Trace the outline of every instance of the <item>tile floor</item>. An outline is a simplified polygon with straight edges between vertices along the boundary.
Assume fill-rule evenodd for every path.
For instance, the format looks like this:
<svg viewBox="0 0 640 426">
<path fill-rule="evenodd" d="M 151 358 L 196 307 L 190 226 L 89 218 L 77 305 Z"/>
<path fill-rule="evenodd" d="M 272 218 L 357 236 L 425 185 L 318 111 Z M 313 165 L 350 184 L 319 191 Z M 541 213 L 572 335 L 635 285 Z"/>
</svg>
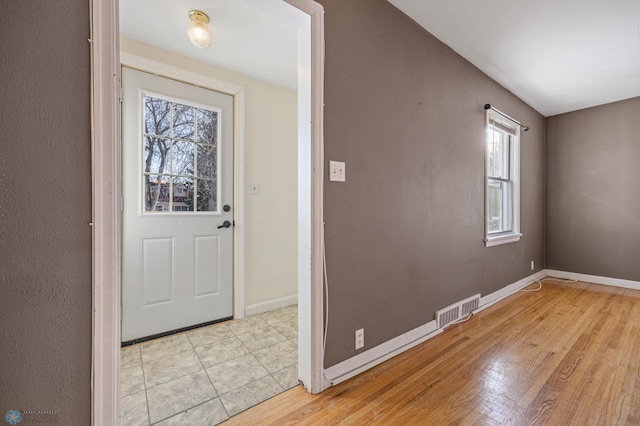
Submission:
<svg viewBox="0 0 640 426">
<path fill-rule="evenodd" d="M 122 348 L 121 353 L 121 426 L 156 425 L 215 425 L 246 409 L 297 385 L 297 306 L 291 306 L 244 319 L 225 322 Z"/>
</svg>

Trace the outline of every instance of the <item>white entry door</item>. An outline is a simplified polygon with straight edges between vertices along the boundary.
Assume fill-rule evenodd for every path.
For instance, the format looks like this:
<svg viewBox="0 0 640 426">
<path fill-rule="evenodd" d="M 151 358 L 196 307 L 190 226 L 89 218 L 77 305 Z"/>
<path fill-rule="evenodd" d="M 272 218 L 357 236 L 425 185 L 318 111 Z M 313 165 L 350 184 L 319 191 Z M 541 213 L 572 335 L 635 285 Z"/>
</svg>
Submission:
<svg viewBox="0 0 640 426">
<path fill-rule="evenodd" d="M 123 67 L 122 158 L 124 206 L 123 213 L 122 282 L 122 341 L 130 341 L 232 316 L 233 212 L 233 98 L 228 95 Z"/>
</svg>

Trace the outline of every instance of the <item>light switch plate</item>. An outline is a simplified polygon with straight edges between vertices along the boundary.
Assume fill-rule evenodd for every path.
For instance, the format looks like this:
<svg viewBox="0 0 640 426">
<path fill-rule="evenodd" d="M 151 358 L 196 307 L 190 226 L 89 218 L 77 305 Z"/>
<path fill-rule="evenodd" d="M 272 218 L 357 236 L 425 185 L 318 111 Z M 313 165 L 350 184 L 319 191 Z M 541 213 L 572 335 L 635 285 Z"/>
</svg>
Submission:
<svg viewBox="0 0 640 426">
<path fill-rule="evenodd" d="M 329 175 L 330 173 L 329 180 L 331 181 L 344 182 L 346 181 L 345 172 L 345 162 L 331 161 L 329 163 Z"/>
</svg>

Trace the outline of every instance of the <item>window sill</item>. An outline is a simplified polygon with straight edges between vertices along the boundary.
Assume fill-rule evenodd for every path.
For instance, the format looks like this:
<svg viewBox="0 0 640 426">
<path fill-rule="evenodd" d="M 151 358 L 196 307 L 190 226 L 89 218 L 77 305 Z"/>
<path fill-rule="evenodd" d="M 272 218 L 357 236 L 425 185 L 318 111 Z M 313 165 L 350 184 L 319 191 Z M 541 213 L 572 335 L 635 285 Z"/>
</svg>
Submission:
<svg viewBox="0 0 640 426">
<path fill-rule="evenodd" d="M 520 233 L 515 233 L 511 234 L 503 235 L 493 237 L 485 238 L 485 246 L 490 247 L 510 243 L 519 241 L 522 234 Z"/>
</svg>

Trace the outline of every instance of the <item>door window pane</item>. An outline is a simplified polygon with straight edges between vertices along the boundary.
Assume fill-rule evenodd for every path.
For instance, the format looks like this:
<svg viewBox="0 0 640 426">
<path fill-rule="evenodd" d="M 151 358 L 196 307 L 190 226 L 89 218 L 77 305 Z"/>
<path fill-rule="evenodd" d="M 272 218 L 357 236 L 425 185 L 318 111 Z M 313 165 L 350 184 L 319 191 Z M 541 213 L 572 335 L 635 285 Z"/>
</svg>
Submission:
<svg viewBox="0 0 640 426">
<path fill-rule="evenodd" d="M 181 177 L 174 177 L 172 181 L 172 211 L 193 211 L 194 202 L 193 193 L 193 179 Z"/>
<path fill-rule="evenodd" d="M 189 176 L 193 176 L 194 172 L 194 144 L 190 142 L 174 141 L 172 145 L 172 166 L 171 173 L 174 175 Z"/>
<path fill-rule="evenodd" d="M 170 140 L 149 136 L 148 135 L 144 137 L 145 141 L 145 149 L 143 161 L 144 161 L 143 167 L 145 173 L 157 174 L 161 174 L 168 170 L 169 163 L 168 153 L 171 145 Z"/>
<path fill-rule="evenodd" d="M 193 141 L 195 132 L 194 108 L 190 106 L 174 103 L 174 114 L 173 137 L 177 139 L 184 139 Z"/>
<path fill-rule="evenodd" d="M 216 178 L 217 161 L 217 147 L 210 145 L 205 145 L 197 144 L 197 176 L 205 178 L 214 179 Z"/>
<path fill-rule="evenodd" d="M 144 122 L 145 126 L 144 133 L 152 135 L 157 135 L 166 137 L 170 137 L 171 125 L 171 102 L 161 99 L 145 96 L 144 100 L 145 108 L 145 113 Z"/>
<path fill-rule="evenodd" d="M 144 195 L 145 205 L 145 211 L 150 212 L 167 211 L 170 203 L 169 199 L 171 179 L 168 175 L 145 175 L 145 191 Z"/>
<path fill-rule="evenodd" d="M 218 136 L 218 112 L 202 109 L 197 109 L 198 129 L 197 141 L 202 143 L 213 144 L 217 144 Z"/>
<path fill-rule="evenodd" d="M 217 211 L 217 188 L 215 180 L 203 179 L 197 179 L 197 211 Z"/>
</svg>

